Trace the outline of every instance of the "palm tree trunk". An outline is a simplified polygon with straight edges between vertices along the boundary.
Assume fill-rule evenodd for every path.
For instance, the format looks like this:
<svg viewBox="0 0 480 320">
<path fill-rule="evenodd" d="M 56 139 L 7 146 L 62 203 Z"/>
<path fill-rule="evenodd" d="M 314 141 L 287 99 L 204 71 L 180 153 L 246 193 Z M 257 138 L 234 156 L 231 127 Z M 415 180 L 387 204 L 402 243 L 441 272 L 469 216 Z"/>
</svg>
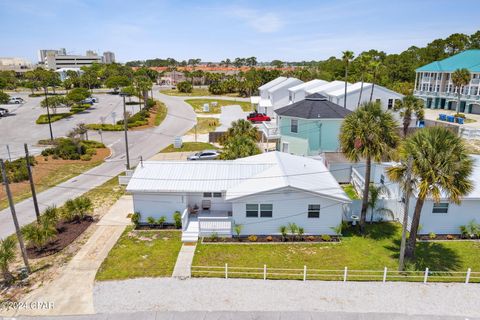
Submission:
<svg viewBox="0 0 480 320">
<path fill-rule="evenodd" d="M 415 207 L 414 214 L 411 225 L 410 231 L 410 235 L 406 245 L 405 257 L 412 258 L 414 257 L 416 242 L 417 235 L 420 219 L 421 211 L 423 207 L 424 202 L 424 198 L 418 198 Z"/>
<path fill-rule="evenodd" d="M 373 76 L 372 85 L 371 89 L 369 102 L 372 102 L 374 89 L 376 77 L 376 71 L 374 71 Z"/>
<path fill-rule="evenodd" d="M 363 194 L 362 206 L 360 220 L 360 228 L 362 233 L 366 232 L 365 231 L 365 227 L 366 217 L 368 206 L 368 199 L 370 183 L 371 165 L 371 157 L 367 155 L 366 164 L 365 175 L 365 179 L 364 183 L 365 183 Z"/>
<path fill-rule="evenodd" d="M 360 105 L 362 96 L 364 81 L 364 76 L 362 72 L 361 83 L 361 87 L 359 95 L 358 103 L 357 104 L 357 109 Z"/>
<path fill-rule="evenodd" d="M 406 137 L 408 133 L 408 129 L 411 121 L 411 117 L 405 116 L 403 120 L 403 134 L 404 138 Z"/>
<path fill-rule="evenodd" d="M 344 108 L 346 108 L 347 96 L 347 87 L 348 71 L 348 65 L 346 65 L 345 72 L 345 81 L 344 98 Z"/>
</svg>

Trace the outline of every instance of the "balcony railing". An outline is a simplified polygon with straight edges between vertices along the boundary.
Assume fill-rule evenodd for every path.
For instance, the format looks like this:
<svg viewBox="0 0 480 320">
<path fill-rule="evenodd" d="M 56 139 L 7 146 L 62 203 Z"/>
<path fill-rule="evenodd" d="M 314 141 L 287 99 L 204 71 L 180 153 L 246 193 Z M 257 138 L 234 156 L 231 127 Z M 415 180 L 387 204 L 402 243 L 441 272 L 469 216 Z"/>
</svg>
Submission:
<svg viewBox="0 0 480 320">
<path fill-rule="evenodd" d="M 262 122 L 260 129 L 264 134 L 267 139 L 267 140 L 272 139 L 277 139 L 280 137 L 280 133 L 279 128 L 276 123 L 272 123 Z"/>
<path fill-rule="evenodd" d="M 215 233 L 220 236 L 231 236 L 232 234 L 233 219 L 230 217 L 206 217 L 198 216 L 199 228 L 199 236 L 208 236 Z"/>
</svg>

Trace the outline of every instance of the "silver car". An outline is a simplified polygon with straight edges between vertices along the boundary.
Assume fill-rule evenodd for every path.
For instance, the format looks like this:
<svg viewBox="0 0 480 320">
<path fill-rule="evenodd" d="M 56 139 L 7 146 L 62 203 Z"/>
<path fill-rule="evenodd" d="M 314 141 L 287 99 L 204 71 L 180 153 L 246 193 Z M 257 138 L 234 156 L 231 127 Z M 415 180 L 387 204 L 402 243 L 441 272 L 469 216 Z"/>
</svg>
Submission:
<svg viewBox="0 0 480 320">
<path fill-rule="evenodd" d="M 22 98 L 18 97 L 11 97 L 9 100 L 9 104 L 23 104 L 24 102 L 24 100 Z"/>
<path fill-rule="evenodd" d="M 187 160 L 192 160 L 190 161 L 197 160 L 214 160 L 218 158 L 220 154 L 221 153 L 217 150 L 203 150 L 203 151 L 196 153 L 195 154 L 188 157 Z"/>
</svg>

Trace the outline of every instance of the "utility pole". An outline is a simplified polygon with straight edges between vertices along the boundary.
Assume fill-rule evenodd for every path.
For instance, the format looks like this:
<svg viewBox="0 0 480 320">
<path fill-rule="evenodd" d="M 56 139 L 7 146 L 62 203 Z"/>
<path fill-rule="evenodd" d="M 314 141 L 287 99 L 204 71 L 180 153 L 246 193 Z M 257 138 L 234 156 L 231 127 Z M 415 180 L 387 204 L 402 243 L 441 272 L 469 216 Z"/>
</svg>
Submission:
<svg viewBox="0 0 480 320">
<path fill-rule="evenodd" d="M 54 141 L 53 134 L 51 123 L 50 110 L 49 112 L 48 99 L 47 89 L 48 88 L 44 87 L 45 101 L 45 103 L 47 111 L 48 122 L 49 126 L 50 136 L 51 141 Z"/>
<path fill-rule="evenodd" d="M 11 156 L 9 145 L 7 143 L 6 147 L 8 155 L 9 161 L 10 163 L 12 161 Z"/>
<path fill-rule="evenodd" d="M 24 245 L 23 238 L 21 233 L 19 224 L 17 218 L 13 200 L 9 185 L 6 169 L 3 159 L 0 159 L 0 168 L 2 172 L 3 182 L 7 196 L 12 216 L 16 231 L 17 238 L 19 243 L 23 259 L 27 272 L 30 273 L 31 271 L 28 261 L 27 253 Z"/>
<path fill-rule="evenodd" d="M 399 263 L 399 271 L 403 271 L 405 263 L 404 264 L 406 241 L 407 229 L 408 221 L 409 201 L 412 189 L 411 180 L 413 161 L 412 155 L 408 157 L 406 177 L 404 184 L 404 192 L 405 196 L 404 205 L 404 213 L 402 225 L 402 234 L 400 250 Z"/>
<path fill-rule="evenodd" d="M 129 147 L 128 149 L 128 123 L 125 100 L 125 95 L 123 95 L 123 103 L 124 121 L 124 131 L 125 139 L 126 157 L 127 162 L 126 166 L 127 170 L 130 170 Z"/>
<path fill-rule="evenodd" d="M 29 178 L 32 196 L 37 222 L 40 222 L 40 213 L 37 199 L 36 194 L 33 178 L 30 161 L 28 149 L 28 147 L 26 143 L 24 145 L 25 150 L 26 164 Z"/>
</svg>

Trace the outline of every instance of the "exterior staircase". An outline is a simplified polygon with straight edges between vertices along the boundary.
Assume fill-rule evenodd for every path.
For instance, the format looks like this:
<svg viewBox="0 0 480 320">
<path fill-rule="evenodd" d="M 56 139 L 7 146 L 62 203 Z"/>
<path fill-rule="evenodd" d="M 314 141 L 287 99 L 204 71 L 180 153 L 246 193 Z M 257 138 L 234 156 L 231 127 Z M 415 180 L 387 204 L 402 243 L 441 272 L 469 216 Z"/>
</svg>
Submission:
<svg viewBox="0 0 480 320">
<path fill-rule="evenodd" d="M 195 219 L 194 221 L 193 219 L 188 222 L 187 228 L 182 232 L 182 239 L 181 237 L 182 242 L 196 242 L 198 241 L 199 233 L 199 221 Z"/>
</svg>

